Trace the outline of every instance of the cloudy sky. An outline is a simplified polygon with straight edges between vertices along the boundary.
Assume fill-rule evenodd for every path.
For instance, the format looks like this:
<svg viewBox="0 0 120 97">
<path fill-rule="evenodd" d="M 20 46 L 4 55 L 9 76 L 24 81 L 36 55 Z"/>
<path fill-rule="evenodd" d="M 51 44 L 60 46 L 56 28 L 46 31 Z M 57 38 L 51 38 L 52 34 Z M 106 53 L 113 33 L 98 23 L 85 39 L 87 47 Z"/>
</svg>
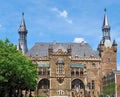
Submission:
<svg viewBox="0 0 120 97">
<path fill-rule="evenodd" d="M 22 11 L 26 15 L 24 15 L 27 28 L 28 32 L 28 38 L 27 36 L 28 42 L 28 48 L 30 49 L 35 43 L 36 42 L 50 42 L 54 41 L 61 42 L 78 42 L 83 40 L 89 43 L 91 47 L 95 50 L 97 50 L 97 47 L 99 42 L 102 38 L 102 33 L 101 28 L 103 23 L 104 9 L 105 8 L 107 8 L 107 12 L 109 23 L 111 27 L 111 41 L 112 43 L 115 38 L 118 44 L 118 50 L 117 55 L 118 53 L 117 62 L 119 70 L 120 68 L 120 0 L 6 0 L 0 0 L 0 39 L 4 40 L 6 37 L 10 39 L 10 41 L 14 43 L 14 44 L 18 44 L 18 28 L 19 28 L 22 16 Z"/>
</svg>

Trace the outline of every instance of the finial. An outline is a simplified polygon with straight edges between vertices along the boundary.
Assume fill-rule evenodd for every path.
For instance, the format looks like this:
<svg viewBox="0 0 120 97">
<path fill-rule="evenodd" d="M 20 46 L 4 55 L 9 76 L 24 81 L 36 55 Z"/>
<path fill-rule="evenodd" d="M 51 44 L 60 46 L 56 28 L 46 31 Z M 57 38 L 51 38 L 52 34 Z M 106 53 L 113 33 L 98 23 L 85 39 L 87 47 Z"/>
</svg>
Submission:
<svg viewBox="0 0 120 97">
<path fill-rule="evenodd" d="M 104 11 L 106 12 L 107 11 L 105 7 Z"/>
<path fill-rule="evenodd" d="M 22 12 L 22 16 L 24 16 L 24 12 Z"/>
</svg>

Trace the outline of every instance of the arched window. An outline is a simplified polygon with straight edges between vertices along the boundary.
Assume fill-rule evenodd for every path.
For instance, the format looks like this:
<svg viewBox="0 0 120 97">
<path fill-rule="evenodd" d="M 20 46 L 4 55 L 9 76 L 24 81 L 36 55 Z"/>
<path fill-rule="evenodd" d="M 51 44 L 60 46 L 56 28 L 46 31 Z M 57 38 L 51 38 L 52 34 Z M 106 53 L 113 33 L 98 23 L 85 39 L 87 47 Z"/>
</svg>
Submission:
<svg viewBox="0 0 120 97">
<path fill-rule="evenodd" d="M 62 64 L 58 64 L 58 69 L 59 73 L 62 73 Z"/>
<path fill-rule="evenodd" d="M 46 75 L 46 68 L 43 68 L 43 75 Z"/>
<path fill-rule="evenodd" d="M 74 76 L 74 71 L 72 69 L 71 74 L 71 76 Z"/>
<path fill-rule="evenodd" d="M 109 64 L 111 60 L 111 59 L 109 57 L 107 60 Z"/>
<path fill-rule="evenodd" d="M 49 89 L 49 85 L 50 83 L 48 79 L 43 79 L 39 81 L 38 85 L 38 89 Z"/>
<path fill-rule="evenodd" d="M 74 79 L 71 84 L 71 88 L 73 89 L 77 88 L 84 89 L 85 87 L 83 81 L 79 79 Z"/>
<path fill-rule="evenodd" d="M 63 67 L 64 63 L 63 59 L 58 59 L 56 64 L 59 66 L 57 66 L 58 68 L 58 72 L 59 74 L 63 73 Z"/>
<path fill-rule="evenodd" d="M 79 76 L 79 72 L 77 70 L 76 72 L 76 76 Z"/>
<path fill-rule="evenodd" d="M 83 76 L 83 71 L 80 71 L 80 76 Z"/>
<path fill-rule="evenodd" d="M 95 89 L 95 82 L 96 81 L 92 80 L 92 89 Z"/>
</svg>

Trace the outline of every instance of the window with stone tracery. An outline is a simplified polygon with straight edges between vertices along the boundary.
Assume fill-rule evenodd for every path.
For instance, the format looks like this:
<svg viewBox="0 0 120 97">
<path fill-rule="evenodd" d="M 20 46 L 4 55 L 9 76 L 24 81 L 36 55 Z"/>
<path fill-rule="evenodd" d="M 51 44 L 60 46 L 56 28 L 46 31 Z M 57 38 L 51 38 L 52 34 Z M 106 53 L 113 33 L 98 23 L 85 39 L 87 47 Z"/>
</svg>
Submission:
<svg viewBox="0 0 120 97">
<path fill-rule="evenodd" d="M 58 72 L 61 73 L 62 73 L 63 69 L 62 71 L 62 65 L 64 64 L 58 64 Z"/>
<path fill-rule="evenodd" d="M 45 75 L 43 76 L 48 75 L 50 74 L 49 68 L 45 67 L 40 68 L 38 70 L 38 74 L 41 75 Z"/>
<path fill-rule="evenodd" d="M 60 74 L 64 73 L 63 72 L 63 67 L 64 63 L 63 59 L 58 59 L 56 65 L 57 63 L 57 72 Z"/>
</svg>

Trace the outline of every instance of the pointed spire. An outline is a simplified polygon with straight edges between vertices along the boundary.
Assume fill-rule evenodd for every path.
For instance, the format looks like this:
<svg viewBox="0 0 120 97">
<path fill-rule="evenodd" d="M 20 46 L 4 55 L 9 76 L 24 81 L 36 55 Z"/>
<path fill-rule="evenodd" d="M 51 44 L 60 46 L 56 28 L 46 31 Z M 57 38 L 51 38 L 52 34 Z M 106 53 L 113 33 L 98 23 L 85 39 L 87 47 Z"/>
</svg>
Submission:
<svg viewBox="0 0 120 97">
<path fill-rule="evenodd" d="M 19 28 L 19 32 L 20 32 L 23 31 L 21 32 L 27 31 L 24 18 L 24 13 L 22 13 L 22 20 Z"/>
<path fill-rule="evenodd" d="M 109 27 L 109 24 L 107 15 L 106 11 L 107 11 L 105 7 L 104 12 L 105 12 L 104 16 L 103 27 Z"/>
<path fill-rule="evenodd" d="M 107 28 L 105 27 L 109 28 L 110 27 L 109 24 L 107 15 L 106 10 L 107 12 L 106 7 L 104 10 L 105 14 L 104 15 L 103 28 Z"/>
<path fill-rule="evenodd" d="M 110 40 L 110 28 L 107 15 L 106 11 L 106 7 L 104 10 L 105 14 L 104 12 L 104 17 L 102 29 L 103 35 L 103 42 L 105 42 L 105 40 Z"/>
<path fill-rule="evenodd" d="M 116 40 L 114 38 L 113 45 L 114 46 L 118 45 L 117 44 Z"/>
</svg>

